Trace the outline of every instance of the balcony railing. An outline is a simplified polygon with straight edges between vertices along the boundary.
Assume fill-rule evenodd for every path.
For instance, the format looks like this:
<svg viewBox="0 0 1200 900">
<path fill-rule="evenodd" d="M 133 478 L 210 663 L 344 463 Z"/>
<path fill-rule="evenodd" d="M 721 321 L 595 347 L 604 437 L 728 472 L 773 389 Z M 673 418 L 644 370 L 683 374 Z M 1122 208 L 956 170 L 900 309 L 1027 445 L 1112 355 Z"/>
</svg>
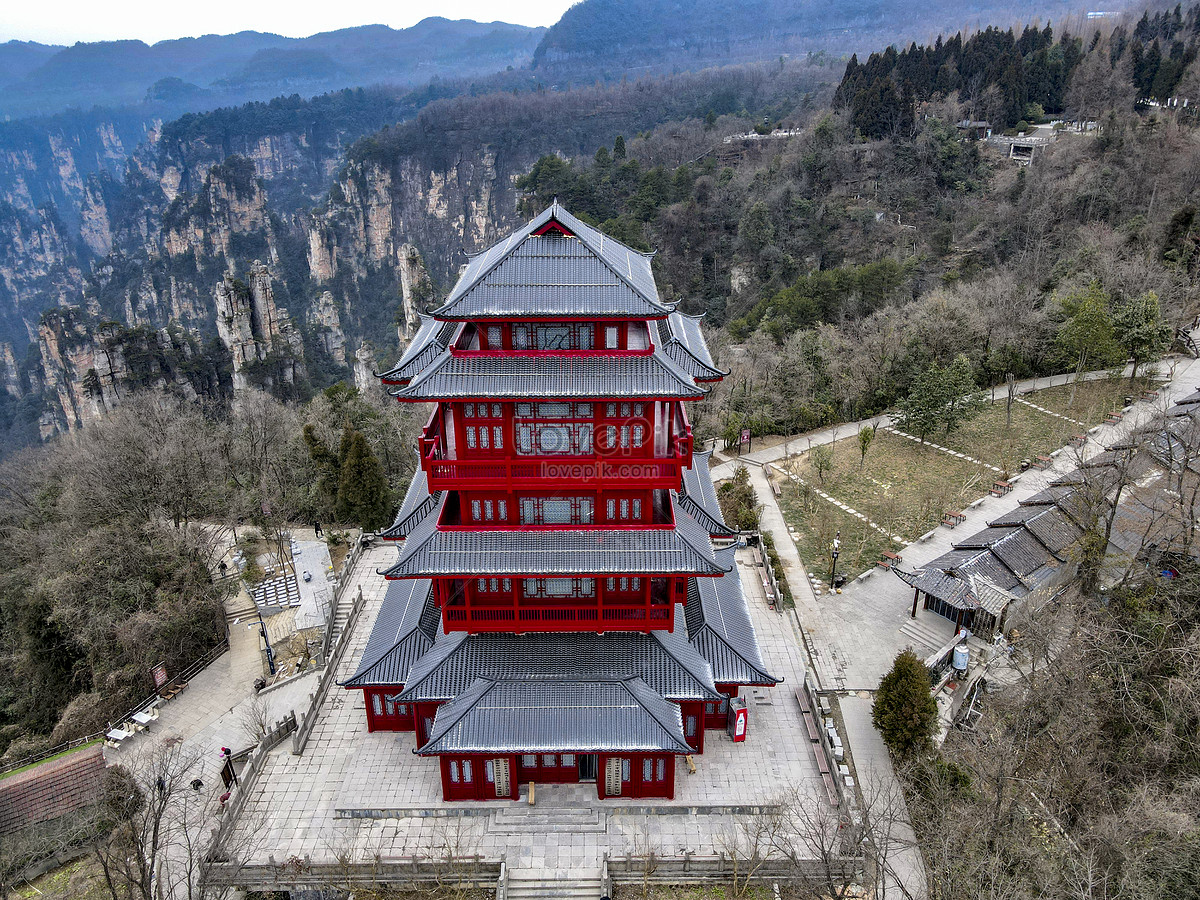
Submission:
<svg viewBox="0 0 1200 900">
<path fill-rule="evenodd" d="M 594 454 L 580 457 L 554 456 L 519 456 L 464 458 L 450 455 L 443 431 L 443 419 L 436 409 L 424 430 L 419 442 L 422 462 L 432 490 L 483 487 L 500 490 L 516 487 L 537 487 L 555 483 L 578 485 L 609 483 L 616 481 L 636 482 L 647 487 L 676 487 L 682 470 L 692 464 L 693 442 L 691 427 L 682 405 L 677 403 L 674 410 L 675 429 L 669 437 L 665 457 L 642 451 L 617 450 L 613 455 Z"/>
<path fill-rule="evenodd" d="M 448 631 L 502 631 L 523 630 L 533 631 L 626 630 L 653 630 L 673 627 L 673 605 L 645 607 L 571 607 L 557 606 L 505 608 L 448 606 L 443 611 L 445 626 Z"/>
</svg>

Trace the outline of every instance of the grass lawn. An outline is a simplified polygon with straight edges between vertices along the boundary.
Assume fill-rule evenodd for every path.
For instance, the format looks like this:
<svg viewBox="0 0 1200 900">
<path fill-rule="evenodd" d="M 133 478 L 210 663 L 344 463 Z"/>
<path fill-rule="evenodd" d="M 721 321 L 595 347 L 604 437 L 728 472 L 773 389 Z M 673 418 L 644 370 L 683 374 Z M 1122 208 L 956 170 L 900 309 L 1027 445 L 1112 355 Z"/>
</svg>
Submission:
<svg viewBox="0 0 1200 900">
<path fill-rule="evenodd" d="M 837 570 L 852 578 L 873 567 L 884 550 L 898 550 L 900 545 L 829 502 L 814 495 L 807 499 L 793 482 L 783 487 L 780 506 L 787 522 L 797 528 L 794 535 L 798 553 L 811 575 L 816 576 L 828 585 L 831 561 L 828 549 L 836 533 L 840 529 L 842 542 Z"/>
<path fill-rule="evenodd" d="M 794 470 L 800 478 L 832 495 L 887 531 L 910 541 L 938 525 L 946 509 L 958 509 L 987 492 L 993 479 L 987 470 L 934 449 L 879 430 L 860 469 L 857 436 L 832 443 L 834 462 L 822 484 L 806 451 L 793 459 Z M 792 484 L 784 493 L 783 506 L 788 522 L 797 528 L 800 557 L 817 572 L 828 568 L 828 547 L 837 528 L 842 530 L 842 554 L 838 561 L 848 575 L 856 575 L 876 564 L 883 549 L 898 549 L 887 537 L 820 497 Z"/>
<path fill-rule="evenodd" d="M 1008 475 L 1018 473 L 1021 460 L 1045 455 L 1067 444 L 1071 436 L 1085 430 L 1079 426 L 1014 401 L 1011 412 L 1011 427 L 1008 426 L 1004 399 L 998 399 L 994 405 L 987 406 L 978 416 L 950 435 L 933 433 L 929 439 L 950 449 L 967 454 L 998 468 Z M 980 495 L 990 487 L 989 482 Z"/>
<path fill-rule="evenodd" d="M 883 431 L 877 433 L 860 470 L 857 435 L 848 429 L 846 437 L 833 443 L 834 463 L 821 482 L 806 450 L 790 458 L 795 473 L 806 482 L 825 491 L 890 533 L 910 542 L 939 524 L 946 509 L 962 509 L 986 493 L 1001 474 Z M 1079 383 L 1070 406 L 1071 385 L 1057 386 L 1023 396 L 1030 402 L 1086 424 L 1079 425 L 1020 403 L 1013 403 L 1009 425 L 1003 391 L 976 418 L 951 435 L 933 434 L 929 440 L 998 468 L 1002 474 L 1015 474 L 1023 461 L 1067 446 L 1072 436 L 1103 422 L 1110 413 L 1123 407 L 1126 395 L 1139 399 L 1143 391 L 1156 386 L 1152 379 L 1139 378 L 1131 388 L 1128 378 L 1111 378 Z M 829 545 L 840 528 L 842 544 L 838 568 L 851 578 L 875 565 L 883 551 L 900 549 L 890 538 L 801 485 L 784 480 L 780 505 L 788 524 L 794 527 L 798 552 L 812 573 L 827 579 L 830 565 Z M 793 449 L 803 448 L 801 440 L 792 440 Z"/>
<path fill-rule="evenodd" d="M 1086 423 L 1090 426 L 1103 423 L 1108 414 L 1121 409 L 1125 405 L 1124 398 L 1128 396 L 1137 402 L 1145 390 L 1156 388 L 1160 382 L 1149 378 L 1138 378 L 1131 388 L 1129 378 L 1117 377 L 1080 382 L 1076 387 L 1073 404 L 1071 401 L 1071 385 L 1061 385 L 1022 395 L 1023 399 L 1052 411 Z"/>
</svg>

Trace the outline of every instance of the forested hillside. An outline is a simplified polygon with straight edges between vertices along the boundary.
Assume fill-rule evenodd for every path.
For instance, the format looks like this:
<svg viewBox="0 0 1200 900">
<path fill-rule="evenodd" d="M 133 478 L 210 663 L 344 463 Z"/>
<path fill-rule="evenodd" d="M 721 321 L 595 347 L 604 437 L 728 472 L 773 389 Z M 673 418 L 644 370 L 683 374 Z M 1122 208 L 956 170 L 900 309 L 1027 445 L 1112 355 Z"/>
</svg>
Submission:
<svg viewBox="0 0 1200 900">
<path fill-rule="evenodd" d="M 882 411 L 904 396 L 916 375 L 965 353 L 980 384 L 991 386 L 1010 372 L 1020 377 L 1070 368 L 1074 357 L 1059 334 L 1075 313 L 1075 297 L 1097 284 L 1109 317 L 1152 291 L 1170 322 L 1188 321 L 1200 308 L 1194 198 L 1200 185 L 1200 147 L 1195 114 L 1136 111 L 1132 69 L 1112 59 L 1118 44 L 1128 60 L 1137 44 L 1171 32 L 1189 54 L 1197 16 L 1194 9 L 1148 18 L 1131 30 L 1056 39 L 1052 27 L 958 37 L 848 65 L 833 111 L 809 109 L 803 102 L 771 122 L 796 133 L 725 142 L 713 121 L 695 124 L 692 153 L 665 154 L 670 129 L 601 149 L 592 159 L 542 158 L 523 181 L 527 212 L 555 196 L 636 246 L 659 250 L 654 262 L 665 293 L 724 329 L 713 342 L 732 341 L 721 362 L 735 371 L 697 418 L 704 435 L 789 433 Z M 990 54 L 992 45 L 1027 48 L 1032 60 L 1070 59 L 1073 77 L 1103 71 L 1084 88 L 1059 68 L 1063 113 L 1100 121 L 1092 131 L 1065 133 L 1025 169 L 955 126 L 972 111 L 956 84 L 903 88 L 900 64 L 951 53 L 964 59 Z M 887 138 L 873 140 L 855 123 L 864 68 L 888 64 Z M 1188 86 L 1200 73 L 1194 58 L 1178 80 Z"/>
<path fill-rule="evenodd" d="M 1085 53 L 1083 38 L 1065 31 L 1056 36 L 1050 24 L 1041 29 L 1029 25 L 1019 34 L 990 27 L 964 40 L 961 34 L 927 47 L 913 45 L 899 53 L 893 48 L 871 54 L 865 64 L 852 57 L 835 98 L 835 105 L 850 109 L 852 125 L 868 138 L 880 138 L 911 129 L 919 104 L 955 93 L 972 120 L 988 122 L 998 130 L 1019 128 L 1069 111 L 1080 117 L 1096 117 L 1102 104 L 1116 91 L 1138 98 L 1165 101 L 1176 95 L 1200 97 L 1200 84 L 1191 68 L 1200 52 L 1200 9 L 1193 7 L 1184 15 L 1178 5 L 1172 12 L 1145 13 L 1132 30 L 1120 25 L 1105 40 L 1099 32 L 1092 33 Z M 1076 68 L 1086 59 L 1088 64 L 1076 75 Z"/>
<path fill-rule="evenodd" d="M 840 3 L 829 0 L 789 0 L 785 2 L 702 0 L 693 3 L 663 2 L 652 0 L 585 0 L 571 7 L 543 36 L 534 54 L 534 65 L 544 67 L 560 64 L 605 66 L 611 69 L 634 60 L 659 68 L 699 59 L 714 63 L 766 58 L 771 53 L 845 53 L 868 50 L 894 43 L 931 39 L 940 31 L 981 29 L 989 25 L 1042 18 L 1056 21 L 1081 11 L 1075 4 L 1064 2 L 995 2 L 980 0 L 965 4 L 943 0 L 924 4 L 916 16 L 911 5 L 890 0 L 854 0 Z M 1108 5 L 1113 15 L 1127 7 L 1123 2 Z"/>
<path fill-rule="evenodd" d="M 393 403 L 379 391 L 363 396 L 343 386 L 322 394 L 304 406 L 288 406 L 259 392 L 247 392 L 234 411 L 145 392 L 88 429 L 43 447 L 29 449 L 0 463 L 0 545 L 6 560 L 0 575 L 0 758 L 16 759 L 62 741 L 99 731 L 154 691 L 151 668 L 161 661 L 177 673 L 226 637 L 225 599 L 232 582 L 216 578 L 218 561 L 229 544 L 245 538 L 248 530 L 273 541 L 289 522 L 326 521 L 377 528 L 387 521 L 408 483 L 420 410 Z M 357 505 L 352 495 L 366 479 L 372 506 Z M 354 468 L 346 462 L 356 442 L 369 465 Z"/>
</svg>

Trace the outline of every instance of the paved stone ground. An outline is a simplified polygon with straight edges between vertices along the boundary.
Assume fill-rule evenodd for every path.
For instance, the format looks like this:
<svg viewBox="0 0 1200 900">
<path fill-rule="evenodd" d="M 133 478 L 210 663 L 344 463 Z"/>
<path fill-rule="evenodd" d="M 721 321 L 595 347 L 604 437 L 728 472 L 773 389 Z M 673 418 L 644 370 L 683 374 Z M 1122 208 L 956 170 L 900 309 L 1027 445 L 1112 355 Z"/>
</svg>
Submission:
<svg viewBox="0 0 1200 900">
<path fill-rule="evenodd" d="M 880 844 L 887 847 L 882 876 L 883 883 L 875 895 L 880 898 L 908 896 L 912 900 L 921 900 L 928 896 L 924 865 L 901 793 L 897 791 L 890 797 L 876 797 L 873 802 L 882 805 L 893 799 L 898 820 L 892 823 L 890 833 L 885 837 L 876 837 Z M 887 749 L 872 723 L 870 694 L 840 697 L 839 703 L 846 730 L 846 737 L 853 753 L 857 772 L 869 774 L 862 785 L 865 795 L 879 789 L 881 784 L 896 784 L 896 778 Z"/>
<path fill-rule="evenodd" d="M 603 854 L 642 853 L 719 852 L 735 808 L 776 801 L 787 788 L 797 788 L 816 802 L 828 802 L 807 740 L 793 692 L 805 673 L 794 617 L 777 614 L 767 608 L 760 570 L 755 571 L 750 553 L 741 553 L 739 565 L 766 663 L 786 683 L 773 690 L 750 691 L 750 724 L 747 741 L 736 745 L 721 731 L 707 731 L 705 754 L 696 757 L 698 773 L 690 776 L 683 764 L 677 766 L 675 800 L 597 800 L 593 785 L 537 785 L 535 808 L 519 802 L 442 803 L 436 764 L 413 755 L 413 735 L 367 733 L 362 693 L 334 689 L 321 708 L 319 721 L 303 755 L 296 758 L 286 746 L 275 752 L 248 802 L 239 834 L 255 833 L 255 858 L 280 862 L 296 855 L 327 859 L 339 854 L 397 856 L 435 851 L 504 856 L 512 867 L 556 870 L 598 866 Z M 392 547 L 378 547 L 365 554 L 354 574 L 367 599 L 337 677 L 352 674 L 381 603 L 386 582 L 374 573 L 396 553 Z M 383 817 L 349 818 L 368 810 L 385 812 Z"/>
</svg>

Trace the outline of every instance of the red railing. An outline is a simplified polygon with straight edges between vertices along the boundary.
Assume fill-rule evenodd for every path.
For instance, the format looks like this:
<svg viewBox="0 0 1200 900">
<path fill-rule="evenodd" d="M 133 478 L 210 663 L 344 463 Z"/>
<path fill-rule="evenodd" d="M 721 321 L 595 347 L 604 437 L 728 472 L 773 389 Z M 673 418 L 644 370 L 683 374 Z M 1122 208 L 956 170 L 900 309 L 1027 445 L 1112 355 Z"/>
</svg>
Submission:
<svg viewBox="0 0 1200 900">
<path fill-rule="evenodd" d="M 497 489 L 510 489 L 514 486 L 546 486 L 557 483 L 576 485 L 610 483 L 616 481 L 637 482 L 649 487 L 675 487 L 681 470 L 691 465 L 693 449 L 692 430 L 682 403 L 675 403 L 674 408 L 675 429 L 669 441 L 666 457 L 625 455 L 608 457 L 599 455 L 583 457 L 482 457 L 474 459 L 448 458 L 440 407 L 434 411 L 419 440 L 422 463 L 433 490 L 488 486 Z"/>
<path fill-rule="evenodd" d="M 484 631 L 509 630 L 518 623 L 530 630 L 580 630 L 577 626 L 593 626 L 602 625 L 609 630 L 642 630 L 648 628 L 670 628 L 673 624 L 673 606 L 639 607 L 521 607 L 517 608 L 461 607 L 450 606 L 443 610 L 444 619 L 448 630 Z"/>
</svg>

